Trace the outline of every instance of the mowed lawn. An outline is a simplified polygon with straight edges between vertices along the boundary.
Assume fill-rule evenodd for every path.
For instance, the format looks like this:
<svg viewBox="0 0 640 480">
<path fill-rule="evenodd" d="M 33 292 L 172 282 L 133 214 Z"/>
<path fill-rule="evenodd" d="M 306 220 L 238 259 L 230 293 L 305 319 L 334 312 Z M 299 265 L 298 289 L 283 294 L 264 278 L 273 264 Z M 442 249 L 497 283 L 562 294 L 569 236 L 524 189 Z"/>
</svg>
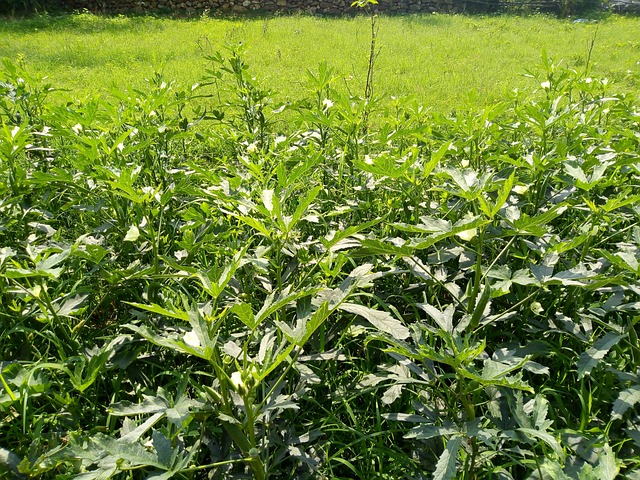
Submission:
<svg viewBox="0 0 640 480">
<path fill-rule="evenodd" d="M 335 70 L 339 86 L 357 94 L 363 92 L 370 38 L 370 25 L 368 17 L 326 18 L 296 15 L 289 16 L 177 19 L 150 16 L 112 17 L 79 14 L 66 16 L 23 19 L 0 19 L 0 57 L 22 58 L 32 71 L 49 77 L 52 84 L 76 98 L 115 88 L 138 87 L 156 71 L 186 86 L 199 81 L 208 65 L 205 55 L 221 49 L 227 42 L 243 42 L 248 49 L 248 61 L 254 73 L 283 100 L 300 99 L 306 69 L 315 69 L 323 59 Z M 483 17 L 437 14 L 378 18 L 378 56 L 375 79 L 376 93 L 388 96 L 413 95 L 421 103 L 443 113 L 462 106 L 481 107 L 502 98 L 512 90 L 536 86 L 525 74 L 539 63 L 543 49 L 567 66 L 578 69 L 586 68 L 590 42 L 595 39 L 591 55 L 592 75 L 610 79 L 618 84 L 616 91 L 631 92 L 640 88 L 640 18 L 613 16 L 593 21 L 536 16 L 505 16 Z"/>
</svg>

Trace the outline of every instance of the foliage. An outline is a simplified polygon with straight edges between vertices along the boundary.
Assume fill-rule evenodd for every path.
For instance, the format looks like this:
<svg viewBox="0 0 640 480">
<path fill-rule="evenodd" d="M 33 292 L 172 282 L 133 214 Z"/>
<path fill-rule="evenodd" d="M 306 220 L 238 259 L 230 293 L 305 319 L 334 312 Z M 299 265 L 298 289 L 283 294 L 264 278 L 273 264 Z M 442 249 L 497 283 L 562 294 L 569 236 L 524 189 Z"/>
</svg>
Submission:
<svg viewBox="0 0 640 480">
<path fill-rule="evenodd" d="M 208 56 L 209 67 L 201 83 L 186 89 L 155 74 L 146 87 L 58 105 L 48 99 L 52 89 L 19 65 L 5 60 L 0 93 L 0 317 L 3 327 L 0 337 L 0 472 L 17 477 L 70 479 L 321 478 L 632 478 L 639 465 L 638 294 L 640 269 L 639 108 L 633 97 L 614 94 L 608 81 L 562 67 L 544 54 L 541 65 L 528 74 L 535 89 L 478 112 L 436 115 L 409 101 L 386 113 L 373 101 L 339 91 L 334 71 L 325 63 L 307 73 L 304 99 L 282 103 L 255 78 L 239 46 Z"/>
<path fill-rule="evenodd" d="M 326 60 L 337 80 L 331 85 L 344 93 L 363 94 L 366 84 L 367 55 L 370 45 L 370 18 L 363 15 L 331 19 L 304 15 L 228 18 L 208 17 L 187 19 L 147 16 L 103 16 L 81 13 L 72 15 L 41 15 L 18 20 L 0 18 L 0 57 L 24 58 L 33 73 L 49 77 L 49 82 L 68 91 L 76 98 L 110 95 L 111 89 L 146 89 L 146 81 L 158 70 L 167 78 L 180 80 L 183 86 L 201 82 L 202 73 L 210 64 L 203 57 L 223 50 L 226 42 L 242 43 L 248 47 L 244 59 L 251 67 L 252 75 L 261 80 L 263 90 L 275 90 L 280 101 L 297 101 L 304 98 L 305 90 L 300 83 L 309 67 L 315 67 Z M 434 112 L 445 114 L 469 108 L 477 111 L 501 101 L 515 89 L 526 91 L 531 85 L 522 72 L 538 62 L 542 48 L 561 59 L 563 66 L 581 71 L 590 62 L 592 75 L 616 82 L 616 91 L 624 93 L 636 92 L 640 86 L 640 66 L 638 57 L 640 17 L 614 15 L 587 21 L 563 20 L 543 15 L 511 16 L 430 15 L 378 16 L 380 53 L 375 62 L 375 93 L 381 100 L 377 108 L 388 108 L 392 116 L 397 103 L 407 103 L 409 97 Z M 587 48 L 597 29 L 597 39 L 591 55 L 587 55 Z M 66 103 L 67 95 L 52 96 L 52 103 Z"/>
</svg>

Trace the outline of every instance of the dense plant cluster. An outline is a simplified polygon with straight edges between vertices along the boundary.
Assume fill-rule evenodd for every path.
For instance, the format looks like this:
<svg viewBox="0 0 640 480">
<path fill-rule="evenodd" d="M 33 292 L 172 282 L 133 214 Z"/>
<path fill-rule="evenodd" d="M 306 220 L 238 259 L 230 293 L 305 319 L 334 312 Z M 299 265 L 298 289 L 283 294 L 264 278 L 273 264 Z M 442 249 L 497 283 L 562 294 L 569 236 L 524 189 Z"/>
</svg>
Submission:
<svg viewBox="0 0 640 480">
<path fill-rule="evenodd" d="M 304 101 L 282 104 L 251 75 L 239 48 L 210 56 L 211 67 L 201 85 L 185 89 L 156 75 L 148 88 L 59 105 L 49 100 L 52 88 L 6 60 L 0 87 L 0 474 L 5 478 L 107 479 L 292 478 L 523 478 L 638 479 L 639 457 L 640 347 L 638 343 L 640 252 L 640 109 L 632 98 L 612 94 L 607 81 L 559 67 L 546 57 L 531 78 L 536 89 L 482 111 L 436 116 L 408 100 L 369 101 L 340 92 L 326 63 L 308 74 Z"/>
</svg>

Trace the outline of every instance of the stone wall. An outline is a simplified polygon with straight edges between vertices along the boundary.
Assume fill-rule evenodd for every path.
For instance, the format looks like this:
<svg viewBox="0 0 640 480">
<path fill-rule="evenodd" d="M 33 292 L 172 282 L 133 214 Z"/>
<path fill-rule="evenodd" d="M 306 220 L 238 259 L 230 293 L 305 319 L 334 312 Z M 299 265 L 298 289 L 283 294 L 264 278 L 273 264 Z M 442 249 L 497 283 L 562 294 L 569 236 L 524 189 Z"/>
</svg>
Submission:
<svg viewBox="0 0 640 480">
<path fill-rule="evenodd" d="M 62 2 L 76 9 L 86 9 L 93 12 L 118 13 L 139 13 L 165 11 L 188 14 L 194 14 L 208 10 L 212 13 L 231 13 L 272 12 L 281 11 L 286 13 L 295 12 L 301 12 L 315 14 L 341 14 L 356 13 L 358 9 L 351 6 L 352 0 L 73 0 Z M 456 12 L 463 11 L 465 6 L 464 0 L 378 0 L 378 4 L 373 6 L 374 10 L 383 13 L 405 13 Z"/>
</svg>

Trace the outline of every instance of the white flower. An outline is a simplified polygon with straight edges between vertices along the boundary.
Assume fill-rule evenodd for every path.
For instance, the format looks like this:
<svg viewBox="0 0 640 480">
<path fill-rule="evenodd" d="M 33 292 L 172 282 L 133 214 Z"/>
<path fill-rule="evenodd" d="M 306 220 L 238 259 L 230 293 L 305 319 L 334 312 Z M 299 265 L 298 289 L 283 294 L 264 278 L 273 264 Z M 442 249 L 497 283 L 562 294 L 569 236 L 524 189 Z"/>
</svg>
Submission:
<svg viewBox="0 0 640 480">
<path fill-rule="evenodd" d="M 247 148 L 247 152 L 250 153 L 255 153 L 258 149 L 257 145 L 254 141 L 253 143 L 249 144 Z"/>
<path fill-rule="evenodd" d="M 543 89 L 550 89 L 551 85 L 550 81 L 545 81 L 540 84 Z"/>
<path fill-rule="evenodd" d="M 525 185 L 517 185 L 513 187 L 513 191 L 517 194 L 521 195 L 527 192 L 529 188 L 529 186 Z"/>
<path fill-rule="evenodd" d="M 186 344 L 193 347 L 200 347 L 201 345 L 200 341 L 197 335 L 194 331 L 190 331 L 186 333 L 185 334 L 183 338 L 183 339 L 185 343 Z"/>
<path fill-rule="evenodd" d="M 72 127 L 71 127 L 73 131 L 75 134 L 79 134 L 83 129 L 82 125 L 78 123 Z"/>
<path fill-rule="evenodd" d="M 242 376 L 241 372 L 237 371 L 232 373 L 230 378 L 233 388 L 240 394 L 246 393 L 246 386 L 242 378 Z"/>
<path fill-rule="evenodd" d="M 369 165 L 371 165 L 373 164 L 373 160 L 372 159 L 369 155 L 365 155 L 364 158 L 365 163 Z"/>
<path fill-rule="evenodd" d="M 534 314 L 539 315 L 543 312 L 544 312 L 544 308 L 542 306 L 540 302 L 535 301 L 530 304 L 530 309 Z"/>
<path fill-rule="evenodd" d="M 456 234 L 458 237 L 465 241 L 469 241 L 473 239 L 477 234 L 477 230 L 478 229 L 474 228 L 472 229 L 466 230 Z"/>
<path fill-rule="evenodd" d="M 330 108 L 334 105 L 334 102 L 327 98 L 325 98 L 322 103 L 323 104 L 323 108 L 324 110 L 328 110 Z"/>
<path fill-rule="evenodd" d="M 127 241 L 135 242 L 139 238 L 140 234 L 138 227 L 134 225 L 132 225 L 128 230 L 124 239 L 125 243 Z"/>
<path fill-rule="evenodd" d="M 189 253 L 187 250 L 180 250 L 175 252 L 174 251 L 174 255 L 178 261 L 179 261 L 187 257 L 188 257 Z"/>
<path fill-rule="evenodd" d="M 283 135 L 279 135 L 275 138 L 274 143 L 276 146 L 281 143 L 287 140 L 287 137 Z"/>
</svg>

